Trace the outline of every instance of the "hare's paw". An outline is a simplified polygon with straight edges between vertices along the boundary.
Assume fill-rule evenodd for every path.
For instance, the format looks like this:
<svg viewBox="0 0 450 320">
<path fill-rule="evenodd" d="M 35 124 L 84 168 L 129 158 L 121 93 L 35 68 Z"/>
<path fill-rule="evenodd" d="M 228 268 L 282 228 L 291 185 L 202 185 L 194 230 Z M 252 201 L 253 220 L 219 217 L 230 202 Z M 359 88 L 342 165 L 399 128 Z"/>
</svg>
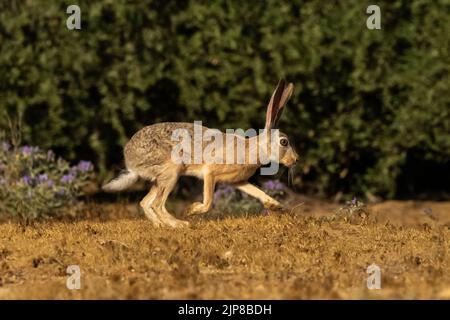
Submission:
<svg viewBox="0 0 450 320">
<path fill-rule="evenodd" d="M 284 206 L 280 203 L 276 201 L 268 201 L 264 203 L 264 208 L 271 211 L 279 211 L 284 210 Z"/>
<path fill-rule="evenodd" d="M 144 213 L 147 219 L 151 221 L 155 227 L 160 227 L 164 224 L 163 223 L 152 208 L 145 208 L 144 211 Z"/>
<path fill-rule="evenodd" d="M 186 213 L 186 215 L 192 215 L 201 214 L 207 212 L 207 210 L 201 202 L 195 202 L 187 208 Z"/>
<path fill-rule="evenodd" d="M 175 218 L 171 218 L 173 219 L 164 220 L 164 223 L 168 226 L 174 228 L 184 228 L 189 227 L 189 222 L 187 221 L 180 220 Z"/>
<path fill-rule="evenodd" d="M 189 222 L 177 219 L 172 215 L 164 208 L 163 209 L 159 211 L 159 217 L 164 225 L 165 226 L 173 228 L 182 228 L 189 227 Z"/>
</svg>

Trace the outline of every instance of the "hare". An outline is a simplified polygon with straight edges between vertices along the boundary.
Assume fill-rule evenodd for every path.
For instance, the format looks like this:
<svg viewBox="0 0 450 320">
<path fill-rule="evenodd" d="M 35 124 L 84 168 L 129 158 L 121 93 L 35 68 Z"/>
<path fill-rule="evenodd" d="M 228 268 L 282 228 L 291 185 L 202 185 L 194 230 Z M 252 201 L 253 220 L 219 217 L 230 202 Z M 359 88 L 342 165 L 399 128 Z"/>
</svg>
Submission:
<svg viewBox="0 0 450 320">
<path fill-rule="evenodd" d="M 124 152 L 126 171 L 102 187 L 105 192 L 115 192 L 127 189 L 141 178 L 152 182 L 152 186 L 149 192 L 140 203 L 147 218 L 151 220 L 155 226 L 162 226 L 179 227 L 188 226 L 188 222 L 177 219 L 168 212 L 165 206 L 168 197 L 181 175 L 194 176 L 204 180 L 203 193 L 203 202 L 192 204 L 187 211 L 187 215 L 206 213 L 212 206 L 214 189 L 217 182 L 231 184 L 240 190 L 260 200 L 266 208 L 275 209 L 282 208 L 281 204 L 258 188 L 246 181 L 263 165 L 261 159 L 263 155 L 272 160 L 292 168 L 295 164 L 299 157 L 289 142 L 288 137 L 282 133 L 276 134 L 276 140 L 267 133 L 273 131 L 280 117 L 284 107 L 291 96 L 293 91 L 293 83 L 286 84 L 284 80 L 280 80 L 270 99 L 267 110 L 265 127 L 261 134 L 246 138 L 239 135 L 219 132 L 224 141 L 229 137 L 232 142 L 215 151 L 216 155 L 225 156 L 236 149 L 237 140 L 245 145 L 245 154 L 241 163 L 219 163 L 189 161 L 181 162 L 173 160 L 173 150 L 178 143 L 173 138 L 174 130 L 183 130 L 193 137 L 196 124 L 177 122 L 158 123 L 145 127 L 136 133 L 125 146 Z M 211 142 L 202 140 L 200 151 L 205 150 Z M 208 128 L 201 126 L 200 130 L 203 134 Z M 187 159 L 192 159 L 194 154 L 187 154 Z M 275 159 L 271 154 L 278 154 Z M 266 148 L 265 154 L 260 150 Z"/>
</svg>

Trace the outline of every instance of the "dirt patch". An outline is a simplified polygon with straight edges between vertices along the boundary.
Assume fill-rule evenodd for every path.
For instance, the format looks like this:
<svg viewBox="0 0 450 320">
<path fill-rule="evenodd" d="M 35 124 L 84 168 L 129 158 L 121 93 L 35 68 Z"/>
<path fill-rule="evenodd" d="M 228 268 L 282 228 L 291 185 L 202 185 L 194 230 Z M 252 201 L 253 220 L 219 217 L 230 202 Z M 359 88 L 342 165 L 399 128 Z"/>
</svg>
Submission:
<svg viewBox="0 0 450 320">
<path fill-rule="evenodd" d="M 103 216 L 108 212 L 112 212 L 114 207 L 89 206 L 88 218 L 75 221 L 49 221 L 26 226 L 11 222 L 0 224 L 0 299 L 74 299 L 176 299 L 183 298 L 204 299 L 269 299 L 348 298 L 352 299 L 369 298 L 437 298 L 450 299 L 450 203 L 389 201 L 369 207 L 367 216 L 361 214 L 358 219 L 349 219 L 335 214 L 338 205 L 306 199 L 301 206 L 289 213 L 260 215 L 219 219 L 207 215 L 191 221 L 191 228 L 182 230 L 156 229 L 136 211 L 136 205 L 118 206 L 119 215 Z M 374 262 L 381 268 L 381 290 L 368 290 L 366 269 Z M 81 290 L 69 290 L 66 286 L 67 277 L 66 268 L 70 265 L 79 265 L 81 270 Z"/>
</svg>

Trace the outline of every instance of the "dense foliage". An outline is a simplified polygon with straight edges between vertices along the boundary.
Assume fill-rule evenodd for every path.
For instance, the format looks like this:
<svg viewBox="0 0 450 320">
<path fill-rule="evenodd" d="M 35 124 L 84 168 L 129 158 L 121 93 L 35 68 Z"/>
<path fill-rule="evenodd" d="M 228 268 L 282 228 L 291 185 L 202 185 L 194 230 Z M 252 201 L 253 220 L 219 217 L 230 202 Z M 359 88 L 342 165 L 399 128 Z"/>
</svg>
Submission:
<svg viewBox="0 0 450 320">
<path fill-rule="evenodd" d="M 339 192 L 361 194 L 368 192 L 390 197 L 411 191 L 421 191 L 421 184 L 442 188 L 434 182 L 450 177 L 450 79 L 449 75 L 450 57 L 450 3 L 446 0 L 392 0 L 376 1 L 381 8 L 381 30 L 368 30 L 366 9 L 372 2 L 353 0 L 340 1 L 298 0 L 235 1 L 225 0 L 203 1 L 152 0 L 134 1 L 78 1 L 81 11 L 81 31 L 66 29 L 66 8 L 72 1 L 11 1 L 0 2 L 0 108 L 12 114 L 18 111 L 23 114 L 25 125 L 24 138 L 28 143 L 54 149 L 69 159 L 86 158 L 96 163 L 104 174 L 114 166 L 121 167 L 121 147 L 133 133 L 144 125 L 160 121 L 184 121 L 203 120 L 205 125 L 219 128 L 262 127 L 266 103 L 278 79 L 284 77 L 296 84 L 295 93 L 281 122 L 282 129 L 291 135 L 303 158 L 295 185 L 309 191 L 330 194 Z M 6 121 L 0 116 L 0 128 L 6 128 Z"/>
</svg>

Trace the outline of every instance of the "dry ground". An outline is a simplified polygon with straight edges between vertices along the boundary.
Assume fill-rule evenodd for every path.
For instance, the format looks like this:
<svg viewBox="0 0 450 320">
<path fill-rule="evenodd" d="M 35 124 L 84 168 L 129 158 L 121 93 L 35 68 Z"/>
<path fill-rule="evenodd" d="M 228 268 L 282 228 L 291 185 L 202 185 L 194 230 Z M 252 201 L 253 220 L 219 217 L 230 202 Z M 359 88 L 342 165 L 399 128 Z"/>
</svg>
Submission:
<svg viewBox="0 0 450 320">
<path fill-rule="evenodd" d="M 339 205 L 306 200 L 304 204 L 291 213 L 218 218 L 209 216 L 197 218 L 191 222 L 191 228 L 182 230 L 156 229 L 142 217 L 136 214 L 134 206 L 91 206 L 86 209 L 88 217 L 74 221 L 50 221 L 24 226 L 16 222 L 0 223 L 0 299 L 67 299 L 177 299 L 181 298 L 208 299 L 231 298 L 272 299 L 347 298 L 351 299 L 382 298 L 433 298 L 450 299 L 450 202 L 386 202 L 369 207 L 369 216 L 351 220 L 333 215 L 333 210 Z M 381 267 L 382 290 L 368 290 L 366 286 L 367 267 L 373 263 Z M 66 289 L 67 265 L 80 265 L 82 274 L 80 291 Z"/>
</svg>

